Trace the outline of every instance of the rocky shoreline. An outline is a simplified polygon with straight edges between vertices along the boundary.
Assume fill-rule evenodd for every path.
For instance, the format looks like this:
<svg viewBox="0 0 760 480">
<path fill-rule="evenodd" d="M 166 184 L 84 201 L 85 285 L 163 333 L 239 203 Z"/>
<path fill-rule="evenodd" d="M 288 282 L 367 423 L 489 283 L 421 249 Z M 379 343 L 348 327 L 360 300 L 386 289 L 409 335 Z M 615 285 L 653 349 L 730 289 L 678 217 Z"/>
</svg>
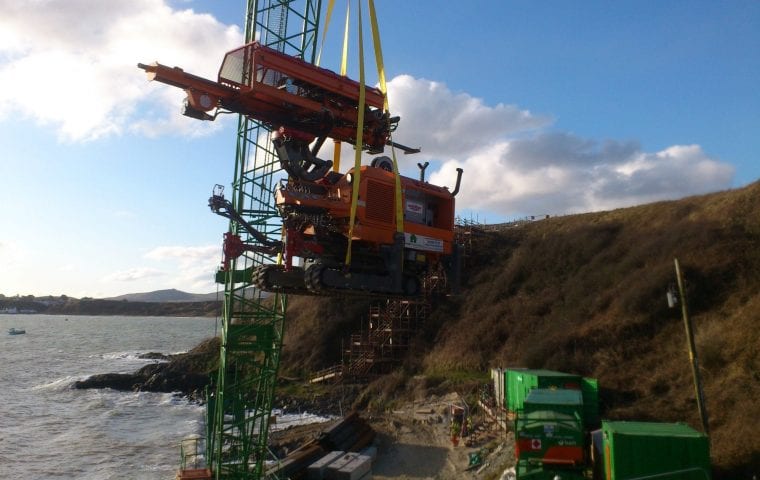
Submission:
<svg viewBox="0 0 760 480">
<path fill-rule="evenodd" d="M 170 393 L 178 392 L 182 395 L 199 402 L 203 401 L 206 387 L 210 385 L 218 363 L 219 349 L 219 338 L 212 338 L 206 340 L 188 352 L 176 355 L 167 355 L 154 352 L 142 355 L 141 358 L 154 360 L 158 361 L 145 366 L 133 373 L 109 373 L 93 375 L 84 380 L 75 382 L 72 388 L 81 389 L 96 389 L 109 388 L 121 391 L 141 391 Z"/>
<path fill-rule="evenodd" d="M 198 403 L 205 403 L 205 389 L 211 386 L 216 377 L 220 347 L 219 338 L 209 338 L 191 350 L 183 354 L 169 355 L 157 352 L 142 354 L 139 358 L 157 361 L 143 367 L 132 373 L 106 373 L 93 375 L 72 385 L 76 389 L 101 389 L 108 388 L 121 391 L 176 393 Z M 296 394 L 287 388 L 279 389 L 276 396 L 275 404 L 285 413 L 300 413 L 305 412 L 327 416 L 341 416 L 351 409 L 360 390 L 357 385 L 341 385 L 335 388 L 322 389 L 296 388 Z M 278 382 L 279 386 L 297 385 L 301 382 L 280 378 Z"/>
</svg>

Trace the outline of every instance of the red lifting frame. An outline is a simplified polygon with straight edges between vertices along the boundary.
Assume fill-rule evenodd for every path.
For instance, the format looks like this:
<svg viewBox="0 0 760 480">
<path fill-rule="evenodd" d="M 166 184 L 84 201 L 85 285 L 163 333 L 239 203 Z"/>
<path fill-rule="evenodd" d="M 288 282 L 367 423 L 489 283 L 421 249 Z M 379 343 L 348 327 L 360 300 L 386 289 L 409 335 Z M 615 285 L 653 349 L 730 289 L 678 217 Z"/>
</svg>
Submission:
<svg viewBox="0 0 760 480">
<path fill-rule="evenodd" d="M 277 126 L 286 126 L 315 135 L 324 134 L 326 110 L 330 112 L 333 124 L 327 136 L 338 140 L 355 143 L 356 126 L 358 119 L 359 83 L 346 77 L 262 45 L 257 42 L 253 42 L 227 53 L 220 69 L 218 79 L 220 84 L 234 88 L 240 92 L 230 106 L 236 111 L 240 111 Z M 389 131 L 388 118 L 383 115 L 384 97 L 381 91 L 375 88 L 365 88 L 365 101 L 368 115 L 365 115 L 364 141 L 371 150 L 382 150 L 388 138 Z"/>
<path fill-rule="evenodd" d="M 148 72 L 148 78 L 184 89 L 188 96 L 188 102 L 195 110 L 207 112 L 220 107 L 269 124 L 276 130 L 285 127 L 285 134 L 291 129 L 294 136 L 303 137 L 304 133 L 315 137 L 325 135 L 337 140 L 355 144 L 360 83 L 253 41 L 227 53 L 220 68 L 217 82 L 186 73 L 180 68 L 172 68 L 157 64 L 139 66 Z M 384 96 L 378 88 L 365 88 L 364 148 L 374 152 L 382 151 L 388 140 L 392 127 L 384 108 Z"/>
</svg>

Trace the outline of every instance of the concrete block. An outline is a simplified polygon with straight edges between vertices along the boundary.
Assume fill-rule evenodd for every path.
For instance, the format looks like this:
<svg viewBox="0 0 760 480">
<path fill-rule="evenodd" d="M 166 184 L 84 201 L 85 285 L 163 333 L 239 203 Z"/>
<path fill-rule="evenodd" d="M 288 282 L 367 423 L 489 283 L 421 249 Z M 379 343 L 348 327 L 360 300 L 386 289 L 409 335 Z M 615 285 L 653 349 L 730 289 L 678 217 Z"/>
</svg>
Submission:
<svg viewBox="0 0 760 480">
<path fill-rule="evenodd" d="M 308 480 L 325 480 L 325 473 L 328 466 L 343 456 L 346 453 L 342 451 L 332 451 L 310 465 L 307 469 L 307 476 Z"/>
<path fill-rule="evenodd" d="M 336 475 L 333 480 L 361 480 L 366 474 L 371 472 L 371 466 L 372 462 L 371 457 L 364 455 L 359 455 L 349 463 L 338 470 Z"/>
<path fill-rule="evenodd" d="M 349 452 L 345 453 L 330 464 L 326 468 L 324 472 L 324 480 L 338 480 L 339 476 L 339 471 L 346 466 L 356 459 L 356 457 L 360 454 L 356 453 Z"/>
</svg>

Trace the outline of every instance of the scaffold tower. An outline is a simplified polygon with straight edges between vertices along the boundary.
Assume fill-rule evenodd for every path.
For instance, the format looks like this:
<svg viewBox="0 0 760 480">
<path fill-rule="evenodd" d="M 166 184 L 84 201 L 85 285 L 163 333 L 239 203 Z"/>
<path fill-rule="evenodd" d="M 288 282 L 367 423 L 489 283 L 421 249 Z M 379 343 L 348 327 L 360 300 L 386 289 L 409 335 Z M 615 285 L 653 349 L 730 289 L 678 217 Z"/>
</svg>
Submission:
<svg viewBox="0 0 760 480">
<path fill-rule="evenodd" d="M 222 318 L 220 364 L 214 391 L 209 395 L 207 409 L 206 459 L 215 479 L 258 479 L 265 476 L 264 464 L 268 457 L 268 429 L 281 350 L 288 298 L 281 294 L 271 294 L 266 297 L 252 285 L 252 272 L 255 267 L 277 261 L 259 252 L 247 251 L 229 263 L 229 267 L 216 278 L 225 284 Z M 260 123 L 240 115 L 238 120 L 236 153 L 231 196 L 232 205 L 245 221 L 269 238 L 279 239 L 282 234 L 281 219 L 274 206 L 274 189 L 280 167 L 270 144 L 268 129 Z M 245 27 L 245 43 L 257 40 L 264 45 L 314 63 L 322 0 L 248 0 Z M 230 221 L 229 234 L 240 237 L 245 244 L 256 247 L 258 241 L 235 221 Z"/>
</svg>

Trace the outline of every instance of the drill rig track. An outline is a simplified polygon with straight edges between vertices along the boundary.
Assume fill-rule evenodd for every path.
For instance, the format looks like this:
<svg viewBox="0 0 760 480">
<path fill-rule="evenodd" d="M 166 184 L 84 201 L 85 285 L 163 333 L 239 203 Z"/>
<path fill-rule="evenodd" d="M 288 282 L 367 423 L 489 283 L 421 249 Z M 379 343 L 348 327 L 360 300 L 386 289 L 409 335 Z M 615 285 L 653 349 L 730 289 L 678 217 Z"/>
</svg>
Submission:
<svg viewBox="0 0 760 480">
<path fill-rule="evenodd" d="M 353 272 L 347 273 L 337 268 L 332 268 L 319 264 L 312 264 L 305 269 L 300 267 L 292 267 L 288 272 L 283 265 L 264 265 L 256 268 L 253 273 L 253 284 L 262 291 L 306 296 L 339 297 L 370 297 L 408 299 L 422 294 L 417 278 L 411 275 L 404 276 L 404 285 L 409 289 L 402 294 L 391 291 L 390 287 L 391 283 L 390 279 L 384 275 Z M 385 285 L 373 289 L 361 288 L 356 288 L 355 285 L 368 285 L 366 284 Z"/>
</svg>

